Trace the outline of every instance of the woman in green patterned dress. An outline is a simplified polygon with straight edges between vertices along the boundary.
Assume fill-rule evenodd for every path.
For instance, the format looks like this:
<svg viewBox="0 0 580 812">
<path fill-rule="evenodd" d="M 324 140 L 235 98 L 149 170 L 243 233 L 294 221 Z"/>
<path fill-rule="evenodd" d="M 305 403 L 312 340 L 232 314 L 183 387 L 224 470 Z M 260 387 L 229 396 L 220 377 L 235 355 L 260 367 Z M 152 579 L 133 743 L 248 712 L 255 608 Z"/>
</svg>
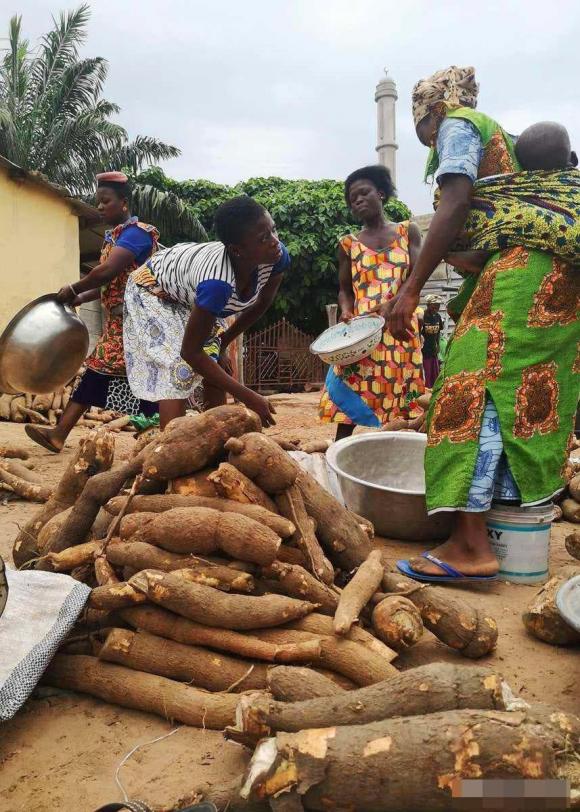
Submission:
<svg viewBox="0 0 580 812">
<path fill-rule="evenodd" d="M 428 512 L 448 511 L 456 513 L 455 529 L 446 543 L 416 559 L 399 562 L 399 569 L 418 580 L 439 581 L 490 579 L 497 575 L 498 563 L 488 541 L 485 516 L 493 499 L 530 506 L 548 501 L 563 488 L 579 392 L 578 321 L 580 275 L 565 259 L 578 255 L 578 182 L 575 176 L 560 177 L 559 191 L 570 198 L 570 207 L 537 205 L 530 208 L 516 201 L 486 212 L 492 218 L 506 218 L 508 225 L 496 235 L 496 247 L 480 274 L 468 279 L 455 312 L 460 315 L 433 395 L 425 460 Z M 418 138 L 432 149 L 427 167 L 439 185 L 439 203 L 412 274 L 394 303 L 389 326 L 395 338 L 405 337 L 422 288 L 440 261 L 452 250 L 467 221 L 471 220 L 481 178 L 507 174 L 515 187 L 521 175 L 527 183 L 533 173 L 521 173 L 511 137 L 492 119 L 474 110 L 478 91 L 473 68 L 452 67 L 416 84 L 413 95 L 413 111 Z M 537 184 L 535 199 L 543 188 Z M 490 248 L 484 242 L 474 247 Z"/>
</svg>

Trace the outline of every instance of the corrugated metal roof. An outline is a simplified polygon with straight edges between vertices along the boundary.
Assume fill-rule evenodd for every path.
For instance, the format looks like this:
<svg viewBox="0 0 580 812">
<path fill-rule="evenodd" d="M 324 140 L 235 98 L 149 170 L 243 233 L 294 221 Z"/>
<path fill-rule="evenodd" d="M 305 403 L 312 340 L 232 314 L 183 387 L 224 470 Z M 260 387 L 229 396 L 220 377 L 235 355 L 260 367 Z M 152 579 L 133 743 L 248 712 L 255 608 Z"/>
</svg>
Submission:
<svg viewBox="0 0 580 812">
<path fill-rule="evenodd" d="M 26 170 L 22 168 L 0 155 L 0 166 L 7 170 L 10 177 L 14 180 L 18 180 L 34 184 L 51 192 L 64 200 L 78 217 L 83 217 L 90 221 L 100 221 L 101 219 L 99 212 L 95 207 L 78 198 L 71 196 L 67 189 L 52 182 L 43 174 L 37 171 L 31 170 Z"/>
</svg>

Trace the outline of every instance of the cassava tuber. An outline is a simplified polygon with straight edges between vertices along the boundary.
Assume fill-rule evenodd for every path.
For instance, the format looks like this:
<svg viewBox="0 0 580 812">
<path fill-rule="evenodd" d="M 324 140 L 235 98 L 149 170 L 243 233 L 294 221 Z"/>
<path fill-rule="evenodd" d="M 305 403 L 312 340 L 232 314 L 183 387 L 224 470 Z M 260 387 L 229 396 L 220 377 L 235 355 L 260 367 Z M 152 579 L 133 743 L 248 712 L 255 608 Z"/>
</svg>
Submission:
<svg viewBox="0 0 580 812">
<path fill-rule="evenodd" d="M 81 441 L 75 455 L 67 467 L 60 481 L 49 500 L 45 504 L 23 527 L 16 538 L 13 549 L 13 556 L 16 566 L 21 567 L 37 555 L 36 544 L 38 535 L 46 523 L 54 516 L 72 506 L 91 476 L 109 469 L 112 463 L 114 451 L 114 436 L 102 431 L 91 432 L 91 433 Z M 89 523 L 86 533 L 79 541 L 84 541 L 91 525 Z"/>
<path fill-rule="evenodd" d="M 397 657 L 397 653 L 390 648 L 365 629 L 355 625 L 351 627 L 350 631 L 343 637 L 348 640 L 358 643 L 364 646 L 375 654 L 381 656 L 389 662 L 393 661 Z M 306 631 L 316 635 L 333 636 L 334 634 L 333 619 L 328 616 L 315 612 L 290 623 L 287 627 L 291 629 L 302 631 Z"/>
<path fill-rule="evenodd" d="M 258 485 L 262 490 L 269 494 L 275 494 L 283 492 L 295 482 L 298 468 L 292 459 L 273 439 L 262 434 L 253 432 L 226 441 L 225 447 L 229 454 L 229 462 Z"/>
<path fill-rule="evenodd" d="M 220 730 L 233 723 L 238 698 L 235 694 L 209 693 L 175 681 L 109 663 L 101 662 L 97 658 L 84 655 L 57 655 L 52 661 L 43 677 L 44 684 L 64 689 L 85 693 L 114 704 L 156 714 L 173 722 L 181 722 L 187 725 Z"/>
<path fill-rule="evenodd" d="M 308 701 L 274 702 L 266 697 L 248 697 L 240 706 L 242 728 L 258 725 L 274 731 L 296 732 L 303 729 L 331 727 L 337 725 L 361 725 L 398 716 L 413 716 L 458 709 L 475 708 L 490 710 L 510 710 L 518 708 L 518 702 L 500 676 L 485 668 L 443 663 L 434 663 L 408 670 L 392 677 L 386 681 L 323 699 L 313 697 Z"/>
<path fill-rule="evenodd" d="M 359 568 L 354 576 L 342 591 L 334 617 L 334 630 L 336 634 L 343 635 L 347 633 L 358 618 L 361 612 L 377 589 L 382 580 L 383 572 L 382 554 L 380 550 L 373 550 Z"/>
<path fill-rule="evenodd" d="M 565 520 L 575 523 L 580 523 L 580 504 L 574 499 L 568 498 L 561 501 L 560 506 Z"/>
<path fill-rule="evenodd" d="M 99 653 L 99 659 L 123 665 L 135 670 L 155 674 L 211 691 L 232 691 L 257 690 L 266 688 L 267 667 L 264 663 L 253 663 L 246 660 L 242 660 L 198 646 L 186 645 L 142 631 L 136 632 L 124 629 L 113 629 L 108 635 L 105 643 Z"/>
<path fill-rule="evenodd" d="M 127 511 L 127 515 L 139 512 L 148 512 L 161 513 L 171 509 L 187 507 L 202 507 L 245 516 L 261 523 L 273 530 L 280 538 L 289 538 L 295 533 L 295 528 L 291 521 L 270 512 L 257 505 L 251 504 L 243 504 L 224 499 L 183 495 L 179 494 L 170 494 L 166 495 L 138 496 L 134 497 Z M 105 509 L 114 515 L 118 514 L 126 501 L 124 497 L 115 497 L 106 504 Z"/>
<path fill-rule="evenodd" d="M 172 420 L 166 427 L 157 441 L 144 449 L 143 473 L 146 478 L 170 480 L 193 473 L 212 464 L 223 454 L 226 441 L 250 431 L 260 432 L 261 426 L 258 416 L 241 405 L 215 407 L 201 414 L 190 415 Z"/>
<path fill-rule="evenodd" d="M 553 645 L 580 645 L 580 633 L 574 629 L 561 617 L 556 604 L 556 595 L 561 586 L 570 578 L 580 574 L 580 567 L 569 565 L 560 569 L 557 574 L 542 586 L 522 615 L 523 622 L 528 632 L 538 639 Z"/>
<path fill-rule="evenodd" d="M 149 568 L 162 570 L 167 572 L 185 569 L 191 569 L 192 579 L 203 584 L 227 591 L 231 590 L 245 593 L 253 591 L 255 586 L 253 577 L 249 573 L 239 571 L 229 567 L 209 562 L 192 555 L 186 556 L 180 556 L 163 550 L 155 546 L 142 542 L 129 542 L 109 543 L 106 552 L 107 560 L 116 567 L 122 567 L 129 566 L 137 572 Z"/>
<path fill-rule="evenodd" d="M 274 739 L 265 739 L 260 742 L 247 769 L 241 794 L 243 798 L 264 799 L 296 787 L 303 794 L 305 808 L 310 810 L 351 809 L 379 812 L 414 812 L 418 810 L 451 810 L 457 808 L 456 789 L 464 778 L 548 779 L 566 776 L 572 770 L 580 720 L 569 714 L 561 714 L 552 710 L 543 713 L 532 709 L 514 712 L 462 709 L 406 718 L 394 718 L 362 725 L 303 730 L 297 733 L 278 733 Z"/>
<path fill-rule="evenodd" d="M 385 572 L 382 581 L 383 590 L 388 593 L 402 593 L 413 602 L 420 612 L 425 627 L 447 645 L 459 651 L 465 656 L 475 659 L 490 653 L 496 647 L 498 632 L 496 622 L 491 616 L 484 614 L 462 599 L 439 587 L 418 583 L 400 574 Z"/>
<path fill-rule="evenodd" d="M 277 666 L 269 669 L 267 680 L 269 689 L 275 699 L 285 703 L 291 703 L 323 697 L 334 697 L 348 693 L 341 686 L 327 677 L 310 668 L 298 667 Z"/>
<path fill-rule="evenodd" d="M 321 655 L 316 664 L 343 675 L 358 685 L 368 685 L 387 679 L 399 672 L 383 657 L 362 646 L 358 643 L 345 639 L 334 637 L 324 637 L 308 632 L 275 628 L 267 629 L 263 628 L 252 632 L 256 637 L 271 642 L 281 644 L 306 641 L 317 637 L 321 644 Z M 278 596 L 267 596 L 271 599 Z"/>
<path fill-rule="evenodd" d="M 178 508 L 153 517 L 148 513 L 148 519 L 131 536 L 135 539 L 159 546 L 171 552 L 182 553 L 209 554 L 221 549 L 234 559 L 245 560 L 263 565 L 274 562 L 281 539 L 269 528 L 242 515 L 225 513 L 206 508 Z M 135 528 L 138 514 L 132 514 L 121 522 L 121 538 L 127 538 L 128 528 Z"/>
<path fill-rule="evenodd" d="M 174 494 L 198 496 L 214 498 L 218 495 L 216 489 L 215 484 L 208 479 L 208 476 L 214 472 L 215 468 L 207 468 L 192 474 L 172 480 L 169 484 L 167 494 Z"/>
<path fill-rule="evenodd" d="M 314 518 L 317 524 L 317 535 L 331 560 L 347 571 L 357 568 L 368 556 L 372 549 L 371 541 L 357 520 L 357 517 L 346 509 L 311 476 L 306 471 L 299 471 L 296 482 L 304 500 L 307 513 Z"/>
<path fill-rule="evenodd" d="M 334 568 L 325 556 L 314 531 L 305 507 L 302 495 L 295 484 L 276 496 L 276 503 L 280 513 L 294 524 L 296 531 L 291 540 L 302 552 L 308 561 L 308 569 L 325 584 L 332 585 L 334 578 Z"/>
<path fill-rule="evenodd" d="M 224 593 L 206 586 L 186 582 L 172 573 L 166 573 L 156 570 L 145 570 L 132 577 L 129 585 L 143 594 L 148 599 L 183 616 L 206 625 L 234 630 L 257 629 L 280 625 L 291 620 L 302 616 L 314 610 L 315 606 L 308 602 L 282 596 L 272 595 L 261 597 Z"/>
<path fill-rule="evenodd" d="M 567 536 L 565 540 L 565 544 L 567 552 L 575 559 L 580 560 L 580 534 L 576 531 Z"/>
<path fill-rule="evenodd" d="M 319 581 L 304 568 L 296 565 L 275 561 L 267 567 L 263 567 L 262 573 L 265 577 L 273 579 L 279 583 L 283 592 L 291 597 L 305 599 L 318 604 L 322 613 L 333 615 L 336 610 L 339 599 L 338 592 Z"/>
<path fill-rule="evenodd" d="M 321 650 L 319 640 L 315 639 L 302 642 L 283 645 L 271 644 L 249 635 L 225 629 L 211 627 L 196 623 L 157 606 L 143 605 L 120 610 L 119 614 L 130 626 L 188 645 L 199 645 L 247 658 L 279 663 L 309 662 L 319 657 Z"/>
<path fill-rule="evenodd" d="M 277 512 L 276 506 L 272 499 L 253 482 L 236 468 L 228 463 L 221 463 L 216 471 L 209 475 L 209 481 L 213 484 L 218 495 L 225 498 L 244 504 L 256 504 L 273 513 Z"/>
<path fill-rule="evenodd" d="M 409 600 L 403 596 L 393 595 L 387 597 L 376 605 L 372 614 L 372 625 L 376 635 L 385 643 L 397 651 L 403 650 L 412 646 L 420 640 L 424 629 L 421 615 L 417 607 Z"/>
</svg>

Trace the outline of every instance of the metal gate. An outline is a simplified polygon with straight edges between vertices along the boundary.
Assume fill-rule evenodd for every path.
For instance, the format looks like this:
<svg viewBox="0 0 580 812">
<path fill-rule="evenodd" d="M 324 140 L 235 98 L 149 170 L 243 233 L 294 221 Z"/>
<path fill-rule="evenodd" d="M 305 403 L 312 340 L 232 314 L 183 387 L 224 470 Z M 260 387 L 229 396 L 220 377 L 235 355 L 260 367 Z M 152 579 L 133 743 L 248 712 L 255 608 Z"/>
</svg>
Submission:
<svg viewBox="0 0 580 812">
<path fill-rule="evenodd" d="M 309 352 L 309 347 L 315 337 L 303 332 L 283 318 L 281 321 L 247 337 L 244 343 L 244 379 L 245 385 L 258 391 L 272 389 L 289 391 L 302 389 L 305 385 L 322 383 L 325 377 L 325 367 L 318 357 Z"/>
</svg>

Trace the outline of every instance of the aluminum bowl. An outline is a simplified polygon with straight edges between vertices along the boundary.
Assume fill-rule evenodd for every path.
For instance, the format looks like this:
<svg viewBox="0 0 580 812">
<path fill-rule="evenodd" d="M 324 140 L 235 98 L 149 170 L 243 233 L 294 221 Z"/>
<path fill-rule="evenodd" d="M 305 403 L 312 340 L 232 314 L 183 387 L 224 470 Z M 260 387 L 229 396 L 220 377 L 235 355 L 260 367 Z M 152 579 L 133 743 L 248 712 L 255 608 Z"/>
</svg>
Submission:
<svg viewBox="0 0 580 812">
<path fill-rule="evenodd" d="M 10 322 L 0 337 L 0 391 L 11 394 L 24 393 L 41 394 L 53 392 L 66 384 L 76 373 L 86 357 L 89 344 L 89 333 L 84 323 L 71 308 L 58 303 L 54 295 L 50 294 L 36 299 L 21 310 Z"/>
<path fill-rule="evenodd" d="M 368 519 L 374 524 L 377 534 L 384 537 L 408 541 L 426 542 L 444 539 L 451 535 L 452 519 L 450 513 L 440 513 L 430 518 L 427 514 L 425 496 L 424 457 L 427 439 L 425 434 L 410 432 L 375 432 L 350 437 L 333 444 L 326 453 L 327 462 L 338 478 L 343 498 L 348 508 Z"/>
<path fill-rule="evenodd" d="M 377 345 L 381 339 L 385 321 L 381 316 L 357 316 L 349 322 L 336 324 L 324 331 L 310 346 L 310 351 L 318 356 L 325 364 L 345 366 L 356 363 L 369 355 Z"/>
</svg>

